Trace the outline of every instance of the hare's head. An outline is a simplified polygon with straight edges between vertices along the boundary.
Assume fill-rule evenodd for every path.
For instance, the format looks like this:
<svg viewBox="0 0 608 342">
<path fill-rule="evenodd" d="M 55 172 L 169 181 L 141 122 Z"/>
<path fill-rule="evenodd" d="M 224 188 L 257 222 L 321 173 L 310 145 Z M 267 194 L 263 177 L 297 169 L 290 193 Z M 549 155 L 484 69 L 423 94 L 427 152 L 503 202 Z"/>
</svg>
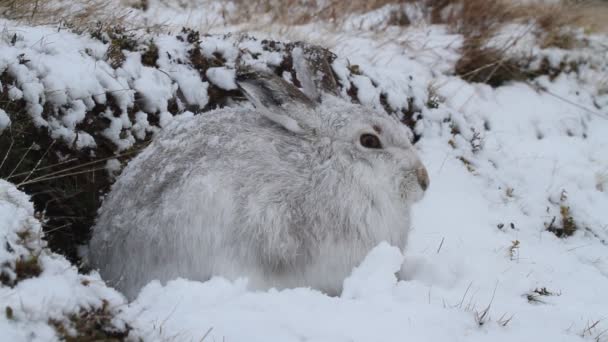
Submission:
<svg viewBox="0 0 608 342">
<path fill-rule="evenodd" d="M 276 76 L 255 72 L 241 75 L 238 82 L 240 88 L 265 117 L 316 145 L 321 159 L 330 164 L 354 187 L 363 188 L 368 194 L 388 192 L 400 197 L 402 201 L 410 203 L 420 199 L 429 185 L 429 178 L 427 172 L 410 141 L 411 133 L 401 122 L 383 112 L 357 105 L 332 96 L 326 96 L 321 106 L 312 100 L 289 83 Z"/>
</svg>

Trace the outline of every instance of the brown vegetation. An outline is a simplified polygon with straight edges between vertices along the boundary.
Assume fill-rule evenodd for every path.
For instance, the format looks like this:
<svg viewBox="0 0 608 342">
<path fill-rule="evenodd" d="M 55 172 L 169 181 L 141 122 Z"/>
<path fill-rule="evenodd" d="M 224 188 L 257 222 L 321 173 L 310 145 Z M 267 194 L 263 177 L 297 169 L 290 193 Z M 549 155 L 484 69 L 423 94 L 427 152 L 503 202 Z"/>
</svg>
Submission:
<svg viewBox="0 0 608 342">
<path fill-rule="evenodd" d="M 488 44 L 505 25 L 513 23 L 528 25 L 530 30 L 523 34 L 534 34 L 539 42 L 541 48 L 553 47 L 567 49 L 577 47 L 580 43 L 571 31 L 564 29 L 570 26 L 579 26 L 580 18 L 577 5 L 529 3 L 520 3 L 512 1 L 456 0 L 429 0 L 431 21 L 435 23 L 446 24 L 452 31 L 463 35 L 462 55 L 455 68 L 457 74 L 470 81 L 487 83 L 495 87 L 509 81 L 525 80 L 541 74 L 550 74 L 556 72 L 542 62 L 536 71 L 529 68 L 532 56 L 517 56 L 512 54 L 510 50 L 522 37 L 515 36 L 502 46 L 495 46 Z"/>
<path fill-rule="evenodd" d="M 446 25 L 451 31 L 462 35 L 464 40 L 461 50 L 462 56 L 455 66 L 455 73 L 468 81 L 486 83 L 496 87 L 510 81 L 520 81 L 530 79 L 540 75 L 548 75 L 552 77 L 562 72 L 572 70 L 568 64 L 558 67 L 559 71 L 542 62 L 534 69 L 530 68 L 533 56 L 513 55 L 512 48 L 521 37 L 515 37 L 503 46 L 495 46 L 488 44 L 505 25 L 515 23 L 528 25 L 535 36 L 541 48 L 554 47 L 564 49 L 576 48 L 584 45 L 567 27 L 581 27 L 587 29 L 597 29 L 604 22 L 608 22 L 608 6 L 596 4 L 592 1 L 569 1 L 558 4 L 549 4 L 538 2 L 521 2 L 510 0 L 410 0 L 332 1 L 326 2 L 289 0 L 285 1 L 271 0 L 256 0 L 252 1 L 237 1 L 238 9 L 234 18 L 226 18 L 230 21 L 240 23 L 243 17 L 266 15 L 274 22 L 289 25 L 298 25 L 318 21 L 339 24 L 350 15 L 362 13 L 388 5 L 397 5 L 384 25 L 409 26 L 413 18 L 408 18 L 403 6 L 407 4 L 417 7 L 425 15 L 427 22 Z M 589 16 L 590 11 L 601 14 Z"/>
<path fill-rule="evenodd" d="M 41 0 L 0 0 L 0 17 L 31 24 L 62 24 L 79 30 L 88 28 L 93 24 L 100 22 L 107 26 L 113 26 L 121 23 L 128 13 L 125 9 L 117 8 L 109 8 L 107 1 L 101 0 L 59 0 L 55 1 Z"/>
<path fill-rule="evenodd" d="M 294 0 L 256 0 L 252 1 L 244 0 L 237 0 L 236 2 L 239 8 L 239 13 L 238 18 L 242 18 L 243 14 L 250 15 L 268 14 L 274 22 L 279 22 L 283 24 L 298 25 L 320 20 L 332 22 L 338 21 L 347 15 L 355 13 L 364 13 L 381 7 L 390 4 L 399 4 L 413 1 L 409 0 L 370 0 L 366 1 L 362 0 L 350 1 L 332 0 L 328 2 L 315 0 L 308 1 Z M 402 21 L 404 17 L 400 17 Z"/>
<path fill-rule="evenodd" d="M 67 320 L 60 320 L 52 319 L 48 322 L 55 330 L 62 341 L 70 342 L 91 341 L 124 341 L 128 340 L 128 336 L 131 329 L 128 325 L 121 329 L 117 328 L 112 322 L 115 318 L 115 312 L 110 307 L 108 302 L 104 300 L 100 308 L 81 309 L 80 312 L 69 315 Z"/>
</svg>

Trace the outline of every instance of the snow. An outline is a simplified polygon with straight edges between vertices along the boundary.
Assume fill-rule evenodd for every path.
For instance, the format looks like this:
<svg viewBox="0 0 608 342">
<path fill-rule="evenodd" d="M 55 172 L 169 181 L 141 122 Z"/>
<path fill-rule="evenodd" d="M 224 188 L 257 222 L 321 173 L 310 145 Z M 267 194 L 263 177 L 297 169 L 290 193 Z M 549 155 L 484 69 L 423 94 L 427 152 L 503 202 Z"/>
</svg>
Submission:
<svg viewBox="0 0 608 342">
<path fill-rule="evenodd" d="M 69 316 L 83 310 L 99 309 L 104 305 L 115 308 L 125 305 L 124 296 L 106 286 L 97 273 L 83 275 L 62 256 L 50 252 L 45 245 L 40 221 L 36 217 L 33 206 L 26 195 L 4 180 L 0 180 L 0 264 L 0 274 L 11 283 L 16 282 L 15 264 L 21 260 L 28 260 L 35 256 L 42 271 L 37 277 L 20 280 L 12 286 L 6 285 L 4 279 L 0 285 L 0 302 L 4 312 L 0 317 L 0 330 L 5 341 L 52 341 L 59 340 L 51 324 L 53 320 L 69 326 Z M 123 321 L 116 319 L 115 324 L 118 328 L 125 325 Z"/>
<path fill-rule="evenodd" d="M 403 256 L 398 248 L 383 242 L 371 251 L 361 265 L 355 268 L 350 276 L 344 280 L 343 290 L 340 297 L 347 299 L 363 299 L 367 297 L 371 297 L 391 294 L 392 289 L 396 286 L 398 280 L 395 274 L 400 271 L 404 260 Z"/>
<path fill-rule="evenodd" d="M 108 173 L 110 176 L 115 177 L 120 174 L 121 168 L 122 170 L 122 165 L 118 159 L 110 159 L 106 161 L 105 169 Z"/>
<path fill-rule="evenodd" d="M 0 109 L 0 134 L 4 130 L 10 126 L 11 122 L 10 118 L 8 116 L 4 110 Z"/>
<path fill-rule="evenodd" d="M 553 66 L 572 61 L 580 62 L 578 70 L 551 78 L 544 76 L 525 82 L 512 82 L 497 88 L 467 82 L 452 73 L 463 37 L 448 32 L 445 27 L 423 23 L 404 29 L 385 27 L 381 35 L 376 31 L 389 11 L 384 8 L 367 16 L 357 17 L 334 29 L 316 23 L 289 28 L 288 32 L 270 26 L 249 34 L 286 40 L 298 37 L 330 46 L 338 56 L 332 67 L 345 89 L 354 84 L 361 102 L 381 109 L 380 96 L 385 95 L 389 107 L 400 112 L 412 108 L 423 112 L 415 130 L 422 137 L 416 146 L 432 180 L 425 197 L 414 209 L 411 235 L 404 255 L 385 243 L 375 248 L 346 280 L 341 297 L 331 297 L 310 288 L 261 291 L 250 290 L 246 278 L 232 282 L 218 277 L 202 283 L 179 278 L 166 284 L 149 283 L 130 304 L 93 274 L 81 276 L 66 260 L 37 244 L 44 270 L 40 277 L 22 281 L 15 287 L 0 287 L 0 306 L 14 309 L 14 321 L 0 314 L 0 332 L 10 340 L 52 339 L 54 333 L 47 320 L 83 306 L 99 306 L 103 297 L 122 310 L 116 319 L 133 327 L 132 336 L 141 336 L 145 341 L 168 340 L 285 341 L 401 341 L 406 340 L 447 341 L 606 341 L 608 303 L 608 89 L 606 83 L 607 37 L 599 35 L 588 36 L 589 45 L 576 50 L 540 49 L 534 26 L 512 25 L 499 32 L 489 46 L 511 45 L 513 56 L 533 56 L 532 69 L 545 57 Z M 124 150 L 158 128 L 150 125 L 150 115 L 159 114 L 161 127 L 173 120 L 166 103 L 180 90 L 186 102 L 203 107 L 208 103 L 207 88 L 210 83 L 227 90 L 235 89 L 234 68 L 240 48 L 260 57 L 243 56 L 243 62 L 262 68 L 281 63 L 282 54 L 260 50 L 260 42 L 232 36 L 212 36 L 202 42 L 200 51 L 208 57 L 220 54 L 227 66 L 208 69 L 205 80 L 192 69 L 174 61 L 187 54 L 184 43 L 169 35 L 155 40 L 161 52 L 158 64 L 164 72 L 141 64 L 140 53 L 130 53 L 124 66 L 114 71 L 99 56 L 104 44 L 47 28 L 19 28 L 18 47 L 4 46 L 0 50 L 0 71 L 7 70 L 17 81 L 8 96 L 26 100 L 28 113 L 41 126 L 51 126 L 63 140 L 77 136 L 83 148 L 96 142 L 77 129 L 85 108 L 104 99 L 93 97 L 106 89 L 124 111 L 134 103 L 135 90 L 145 98 L 145 106 L 131 118 L 106 114 L 111 123 L 105 135 Z M 40 226 L 26 197 L 7 183 L 0 181 L 0 246 L 7 241 L 15 248 L 14 254 L 0 248 L 0 264 L 29 252 L 16 243 L 16 229 L 25 225 L 40 235 Z M 145 13 L 145 20 L 161 22 L 176 30 L 185 24 L 208 26 L 223 34 L 236 28 L 224 25 L 217 3 L 199 0 L 197 9 L 164 8 L 160 1 L 150 1 L 152 10 Z M 578 228 L 572 237 L 559 238 L 546 228 L 561 228 L 564 207 Z M 54 121 L 42 116 L 42 103 L 70 104 Z M 39 64 L 6 64 L 22 51 Z M 432 94 L 440 99 L 438 108 L 426 108 L 425 103 Z M 0 131 L 10 125 L 7 114 L 0 110 Z M 105 167 L 115 173 L 118 161 L 111 159 Z M 80 286 L 82 278 L 92 281 L 90 286 Z M 348 73 L 356 64 L 359 74 Z M 544 287 L 551 295 L 539 294 Z M 47 87 L 58 91 L 47 95 Z"/>
<path fill-rule="evenodd" d="M 344 292 L 340 298 L 332 298 L 310 289 L 258 292 L 249 291 L 245 280 L 231 282 L 216 278 L 204 283 L 177 280 L 164 285 L 152 282 L 126 310 L 124 319 L 133 323 L 135 329 L 149 340 L 163 339 L 178 333 L 185 339 L 201 338 L 235 340 L 373 340 L 400 341 L 407 337 L 415 340 L 498 341 L 553 339 L 564 341 L 579 341 L 583 335 L 592 339 L 600 334 L 605 325 L 586 331 L 589 326 L 608 315 L 608 304 L 604 289 L 608 287 L 608 255 L 606 251 L 608 195 L 598 187 L 596 174 L 606 174 L 608 121 L 604 118 L 590 114 L 551 95 L 538 93 L 526 84 L 515 84 L 495 89 L 482 85 L 468 84 L 454 77 L 447 77 L 438 92 L 447 99 L 444 105 L 425 114 L 423 136 L 418 146 L 431 178 L 431 185 L 424 200 L 415 208 L 413 230 L 403 266 L 405 280 L 399 281 L 395 277 L 403 258 L 394 247 L 382 245 L 375 249 L 345 282 Z M 561 240 L 545 229 L 562 204 L 570 207 L 575 221 L 581 228 L 574 236 Z M 571 74 L 544 84 L 549 90 L 583 105 L 591 105 L 580 98 L 590 100 Z M 448 142 L 452 139 L 450 119 L 459 124 L 463 137 L 452 147 Z M 483 132 L 481 150 L 475 153 L 468 139 L 474 138 L 474 129 Z M 480 326 L 477 317 L 488 307 L 488 319 Z M 463 156 L 472 162 L 473 172 L 457 158 Z M 545 288 L 554 295 L 540 296 L 532 291 Z M 152 322 L 163 321 L 162 328 Z"/>
<path fill-rule="evenodd" d="M 217 86 L 225 90 L 233 90 L 238 88 L 235 81 L 235 69 L 228 69 L 224 67 L 216 67 L 214 68 L 209 68 L 206 73 L 206 75 L 211 82 Z"/>
<path fill-rule="evenodd" d="M 19 100 L 23 98 L 23 92 L 16 87 L 12 86 L 9 89 L 8 94 L 9 98 L 11 101 L 15 101 Z"/>
</svg>

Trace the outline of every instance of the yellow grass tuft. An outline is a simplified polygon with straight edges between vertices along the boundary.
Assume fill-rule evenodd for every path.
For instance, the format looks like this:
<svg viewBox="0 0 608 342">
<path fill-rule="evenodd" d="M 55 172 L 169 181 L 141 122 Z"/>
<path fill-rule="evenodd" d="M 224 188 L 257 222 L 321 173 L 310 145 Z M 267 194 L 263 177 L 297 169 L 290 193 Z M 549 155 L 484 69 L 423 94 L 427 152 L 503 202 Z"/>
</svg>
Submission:
<svg viewBox="0 0 608 342">
<path fill-rule="evenodd" d="M 33 25 L 62 24 L 72 28 L 84 30 L 98 24 L 102 24 L 106 26 L 122 25 L 128 14 L 128 10 L 116 3 L 108 5 L 108 1 L 100 0 L 58 0 L 54 1 L 44 0 L 0 0 L 0 17 L 6 18 L 19 22 Z"/>
</svg>

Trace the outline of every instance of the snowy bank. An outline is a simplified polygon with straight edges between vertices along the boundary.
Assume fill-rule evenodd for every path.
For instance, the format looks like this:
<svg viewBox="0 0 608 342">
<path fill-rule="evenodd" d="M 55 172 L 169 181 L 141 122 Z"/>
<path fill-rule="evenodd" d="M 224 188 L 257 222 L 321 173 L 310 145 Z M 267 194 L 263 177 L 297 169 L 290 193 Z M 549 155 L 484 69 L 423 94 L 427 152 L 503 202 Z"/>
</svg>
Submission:
<svg viewBox="0 0 608 342">
<path fill-rule="evenodd" d="M 0 331 L 4 341 L 49 341 L 70 338 L 121 338 L 128 334 L 129 328 L 123 320 L 114 317 L 118 308 L 126 304 L 122 295 L 107 287 L 97 274 L 83 275 L 62 256 L 49 251 L 44 240 L 41 224 L 27 195 L 19 191 L 10 183 L 0 179 L 0 251 L 0 301 L 3 313 L 0 317 Z"/>
</svg>

